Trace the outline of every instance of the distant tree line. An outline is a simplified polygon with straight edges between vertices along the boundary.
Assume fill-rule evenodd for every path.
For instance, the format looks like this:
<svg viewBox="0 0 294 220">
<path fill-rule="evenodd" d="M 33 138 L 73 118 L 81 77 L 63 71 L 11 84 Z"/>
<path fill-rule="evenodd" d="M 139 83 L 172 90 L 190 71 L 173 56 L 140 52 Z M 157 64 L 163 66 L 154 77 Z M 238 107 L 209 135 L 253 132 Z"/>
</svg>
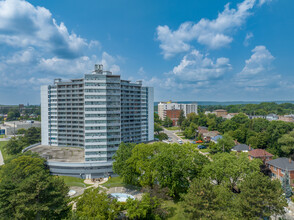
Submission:
<svg viewBox="0 0 294 220">
<path fill-rule="evenodd" d="M 209 111 L 213 111 L 217 109 L 224 109 L 228 111 L 228 113 L 244 113 L 248 115 L 266 115 L 272 113 L 280 115 L 290 114 L 294 113 L 294 104 L 290 103 L 286 103 L 278 104 L 274 102 L 262 102 L 264 103 L 256 104 L 243 104 L 229 105 L 225 106 L 223 105 L 199 105 L 198 107 L 200 112 Z"/>
</svg>

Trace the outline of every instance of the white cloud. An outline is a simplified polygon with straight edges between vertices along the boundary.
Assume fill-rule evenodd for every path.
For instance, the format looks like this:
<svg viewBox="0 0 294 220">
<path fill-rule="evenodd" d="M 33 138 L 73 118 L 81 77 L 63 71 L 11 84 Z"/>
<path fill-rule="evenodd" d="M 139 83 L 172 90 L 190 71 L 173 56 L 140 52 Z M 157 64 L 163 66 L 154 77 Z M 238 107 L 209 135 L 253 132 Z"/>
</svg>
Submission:
<svg viewBox="0 0 294 220">
<path fill-rule="evenodd" d="M 99 63 L 103 64 L 105 70 L 109 70 L 117 74 L 120 70 L 119 63 L 124 59 L 118 56 L 113 56 L 104 51 L 99 55 L 91 54 L 91 49 L 100 49 L 101 45 L 98 41 L 94 40 L 89 41 L 79 36 L 72 32 L 70 33 L 62 21 L 59 25 L 48 9 L 41 7 L 36 7 L 24 0 L 6 0 L 0 2 L 0 49 L 3 45 L 8 49 L 8 53 L 0 54 L 0 84 L 2 87 L 31 88 L 36 88 L 43 84 L 52 83 L 53 79 L 57 77 L 65 77 L 67 78 L 80 77 L 85 73 L 91 72 L 94 68 L 94 64 Z"/>
<path fill-rule="evenodd" d="M 74 33 L 69 33 L 64 23 L 58 24 L 56 20 L 52 18 L 50 11 L 43 7 L 35 7 L 29 3 L 23 0 L 7 0 L 3 1 L 0 1 L 0 43 L 16 47 L 25 48 L 30 46 L 33 47 L 39 47 L 47 52 L 51 52 L 56 56 L 62 58 L 75 58 L 81 56 L 85 49 L 99 45 L 99 41 L 91 41 L 88 44 L 87 40 L 78 36 Z"/>
<path fill-rule="evenodd" d="M 183 52 L 190 50 L 191 46 L 189 43 L 194 40 L 212 49 L 216 49 L 229 45 L 233 40 L 232 36 L 233 31 L 240 27 L 244 24 L 246 20 L 251 14 L 250 10 L 255 6 L 257 0 L 244 0 L 242 3 L 238 4 L 236 9 L 229 7 L 229 4 L 226 4 L 223 12 L 219 13 L 217 18 L 213 20 L 203 18 L 197 23 L 190 22 L 186 22 L 180 25 L 178 29 L 173 31 L 166 25 L 157 27 L 157 38 L 160 42 L 160 47 L 165 58 L 171 57 L 178 53 Z"/>
<path fill-rule="evenodd" d="M 245 61 L 245 65 L 243 69 L 238 75 L 239 77 L 243 77 L 244 78 L 259 74 L 264 72 L 265 71 L 269 71 L 271 68 L 271 64 L 274 59 L 274 58 L 270 52 L 269 52 L 265 46 L 256 46 L 252 51 L 253 53 L 249 59 Z"/>
<path fill-rule="evenodd" d="M 200 81 L 214 79 L 218 78 L 222 75 L 227 71 L 231 70 L 231 65 L 229 64 L 229 60 L 228 58 L 220 57 L 222 58 L 217 58 L 215 62 L 213 60 L 202 54 L 198 51 L 197 50 L 193 50 L 192 52 L 187 55 L 185 55 L 178 66 L 174 67 L 172 72 L 175 76 L 179 78 L 183 81 Z"/>
<path fill-rule="evenodd" d="M 137 73 L 141 76 L 144 76 L 146 73 L 143 67 L 140 67 Z"/>
<path fill-rule="evenodd" d="M 243 46 L 247 46 L 245 47 L 249 46 L 250 39 L 253 38 L 253 33 L 250 32 L 246 34 L 243 44 L 245 45 Z"/>
</svg>

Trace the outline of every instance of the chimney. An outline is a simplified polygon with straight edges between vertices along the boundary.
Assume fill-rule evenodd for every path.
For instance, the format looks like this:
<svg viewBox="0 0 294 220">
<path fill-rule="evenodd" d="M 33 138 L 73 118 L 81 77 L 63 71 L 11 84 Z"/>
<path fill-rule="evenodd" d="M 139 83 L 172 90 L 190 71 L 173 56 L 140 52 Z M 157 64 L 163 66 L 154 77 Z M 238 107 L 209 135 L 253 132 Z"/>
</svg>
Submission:
<svg viewBox="0 0 294 220">
<path fill-rule="evenodd" d="M 251 151 L 251 145 L 249 145 L 249 151 Z"/>
<path fill-rule="evenodd" d="M 290 157 L 289 159 L 289 163 L 291 163 L 292 162 Z"/>
</svg>

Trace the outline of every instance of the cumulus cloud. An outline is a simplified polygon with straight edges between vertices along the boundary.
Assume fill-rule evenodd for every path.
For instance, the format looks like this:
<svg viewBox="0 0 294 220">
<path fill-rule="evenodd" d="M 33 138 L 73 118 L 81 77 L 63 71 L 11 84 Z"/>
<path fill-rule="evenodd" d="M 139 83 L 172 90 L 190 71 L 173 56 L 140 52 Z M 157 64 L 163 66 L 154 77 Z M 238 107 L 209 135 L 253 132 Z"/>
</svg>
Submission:
<svg viewBox="0 0 294 220">
<path fill-rule="evenodd" d="M 179 65 L 174 67 L 172 73 L 179 78 L 184 81 L 200 81 L 219 78 L 222 75 L 227 71 L 231 70 L 231 66 L 229 63 L 229 59 L 224 57 L 217 58 L 215 61 L 202 54 L 198 51 L 197 50 L 193 50 L 189 54 L 184 56 Z"/>
<path fill-rule="evenodd" d="M 243 44 L 245 44 L 243 45 L 247 47 L 248 45 L 249 47 L 250 39 L 253 38 L 253 33 L 250 32 L 246 34 Z"/>
<path fill-rule="evenodd" d="M 93 41 L 87 42 L 87 40 L 78 36 L 74 33 L 69 33 L 64 23 L 58 24 L 56 20 L 52 16 L 49 10 L 43 7 L 35 7 L 29 3 L 23 0 L 6 0 L 4 1 L 0 1 L 0 44 L 4 44 L 22 48 L 31 46 L 34 47 L 39 47 L 45 50 L 52 53 L 56 56 L 62 58 L 75 58 L 80 56 L 86 47 L 87 48 L 100 45 L 98 41 Z"/>
<path fill-rule="evenodd" d="M 104 69 L 112 71 L 114 73 L 118 73 L 120 69 L 116 62 L 122 61 L 120 57 L 111 55 L 104 51 L 99 55 L 91 54 L 91 49 L 100 49 L 101 46 L 98 40 L 88 40 L 79 36 L 73 32 L 69 32 L 67 28 L 63 22 L 59 23 L 54 19 L 50 11 L 44 7 L 34 6 L 28 2 L 23 0 L 6 0 L 0 2 L 0 45 L 9 49 L 7 54 L 0 54 L 0 85 L 3 87 L 28 87 L 32 86 L 35 88 L 42 84 L 47 84 L 52 81 L 54 77 L 67 77 L 65 78 L 79 77 L 84 73 L 88 73 L 92 71 L 95 63 L 100 63 L 104 65 Z"/>
<path fill-rule="evenodd" d="M 171 57 L 178 53 L 187 51 L 191 49 L 190 41 L 196 40 L 200 44 L 204 45 L 211 49 L 216 49 L 229 45 L 233 40 L 232 36 L 233 31 L 241 27 L 245 22 L 248 17 L 252 14 L 251 10 L 256 4 L 256 0 L 244 0 L 242 3 L 238 4 L 236 9 L 234 8 L 230 8 L 230 4 L 226 4 L 224 10 L 218 14 L 217 18 L 213 20 L 202 18 L 198 23 L 188 22 L 182 23 L 177 30 L 172 30 L 166 25 L 157 27 L 157 38 L 160 42 L 160 47 L 165 58 Z"/>
<path fill-rule="evenodd" d="M 269 71 L 271 68 L 271 64 L 274 59 L 274 58 L 270 52 L 268 51 L 266 47 L 261 45 L 262 46 L 256 46 L 252 51 L 253 54 L 251 55 L 250 59 L 249 59 L 245 61 L 245 65 L 241 72 L 237 75 L 240 77 L 247 78 L 245 77 L 256 75 L 261 73 L 265 71 Z"/>
</svg>

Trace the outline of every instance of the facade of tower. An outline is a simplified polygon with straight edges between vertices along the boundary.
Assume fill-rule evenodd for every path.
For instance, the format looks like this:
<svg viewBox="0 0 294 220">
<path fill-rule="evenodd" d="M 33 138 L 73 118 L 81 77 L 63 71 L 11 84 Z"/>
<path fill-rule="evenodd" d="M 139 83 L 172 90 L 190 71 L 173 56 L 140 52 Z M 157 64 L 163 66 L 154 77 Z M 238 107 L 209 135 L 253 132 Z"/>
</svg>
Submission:
<svg viewBox="0 0 294 220">
<path fill-rule="evenodd" d="M 138 143 L 152 141 L 154 138 L 154 92 L 152 87 L 143 87 L 141 80 L 134 83 L 121 79 L 120 75 L 113 75 L 108 71 L 103 71 L 103 65 L 95 65 L 95 70 L 90 74 L 85 74 L 83 78 L 73 79 L 65 83 L 60 79 L 55 79 L 53 85 L 41 86 L 41 108 L 42 130 L 42 145 L 66 147 L 79 147 L 84 148 L 85 156 L 85 163 L 102 163 L 107 162 L 107 164 L 112 161 L 112 157 L 118 148 L 121 142 L 130 143 Z"/>
</svg>

